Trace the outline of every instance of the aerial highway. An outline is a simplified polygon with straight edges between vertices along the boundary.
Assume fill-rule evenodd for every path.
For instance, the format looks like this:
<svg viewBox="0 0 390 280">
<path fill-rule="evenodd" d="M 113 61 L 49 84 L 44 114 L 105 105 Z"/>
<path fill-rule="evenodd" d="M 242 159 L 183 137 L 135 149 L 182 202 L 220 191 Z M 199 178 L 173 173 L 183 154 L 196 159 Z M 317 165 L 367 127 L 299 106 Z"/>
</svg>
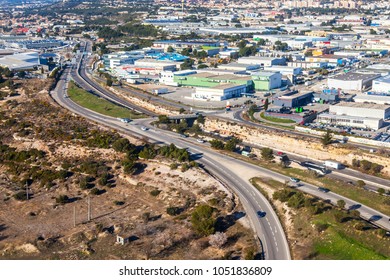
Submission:
<svg viewBox="0 0 390 280">
<path fill-rule="evenodd" d="M 95 93 L 126 107 L 134 109 L 133 104 L 126 102 L 103 88 L 89 81 L 80 74 L 85 57 L 81 55 L 76 69 L 66 70 L 52 95 L 59 104 L 75 113 L 127 134 L 146 137 L 159 143 L 174 144 L 179 147 L 186 148 L 193 154 L 201 155 L 199 162 L 211 173 L 220 179 L 238 195 L 253 228 L 261 242 L 265 259 L 290 259 L 289 247 L 283 229 L 277 216 L 268 201 L 248 182 L 251 177 L 269 177 L 282 182 L 290 179 L 285 176 L 241 161 L 233 160 L 229 157 L 216 152 L 206 146 L 187 139 L 183 139 L 174 133 L 158 129 L 150 126 L 151 119 L 133 121 L 133 125 L 126 125 L 114 118 L 110 118 L 96 113 L 79 106 L 66 97 L 66 88 L 70 75 L 81 86 L 87 89 L 93 89 Z M 389 223 L 389 217 L 375 210 L 331 192 L 323 192 L 313 185 L 302 183 L 299 188 L 303 191 L 319 197 L 332 203 L 336 204 L 338 200 L 343 199 L 346 203 L 346 208 L 358 209 L 363 218 L 386 229 L 390 230 Z M 267 213 L 265 217 L 259 217 L 258 212 Z M 147 131 L 141 130 L 142 126 L 149 127 Z M 157 116 L 146 112 L 151 116 Z"/>
<path fill-rule="evenodd" d="M 255 231 L 262 243 L 265 259 L 290 259 L 290 254 L 288 244 L 282 227 L 279 220 L 268 201 L 249 183 L 249 179 L 256 176 L 263 177 L 269 177 L 279 181 L 283 182 L 289 179 L 288 177 L 242 161 L 232 160 L 231 158 L 211 150 L 208 146 L 197 143 L 194 139 L 184 139 L 180 137 L 175 133 L 157 129 L 149 124 L 154 119 L 146 119 L 134 121 L 131 125 L 122 123 L 116 119 L 101 115 L 81 107 L 66 97 L 67 82 L 69 79 L 69 69 L 67 69 L 63 75 L 56 88 L 52 93 L 53 98 L 61 105 L 75 113 L 83 116 L 96 122 L 113 128 L 123 133 L 138 136 L 143 136 L 159 143 L 174 144 L 179 147 L 188 148 L 192 154 L 202 155 L 199 161 L 204 167 L 230 187 L 239 197 Z M 346 208 L 358 209 L 362 217 L 386 229 L 390 230 L 389 221 L 389 217 L 375 210 L 331 192 L 323 192 L 319 190 L 317 186 L 312 185 L 302 182 L 299 188 L 303 191 L 319 197 L 330 202 L 335 203 L 340 199 L 346 200 Z M 265 217 L 259 217 L 258 213 L 259 211 L 263 213 L 267 213 Z M 150 128 L 145 131 L 141 129 L 142 125 Z"/>
<path fill-rule="evenodd" d="M 157 114 L 124 100 L 120 97 L 103 87 L 87 74 L 87 67 L 90 57 L 85 54 L 91 51 L 91 43 L 87 40 L 82 42 L 81 47 L 82 52 L 78 60 L 78 66 L 71 70 L 71 75 L 75 82 L 84 88 L 104 98 L 120 105 L 126 107 L 153 117 L 157 116 Z M 375 191 L 379 188 L 390 190 L 390 181 L 385 179 L 370 175 L 363 174 L 354 170 L 347 168 L 340 170 L 334 170 L 326 176 L 354 184 L 358 180 L 362 180 L 366 183 L 366 187 L 368 190 Z M 232 116 L 235 121 L 254 127 L 258 127 L 264 129 L 271 129 L 275 131 L 286 133 L 291 135 L 308 137 L 319 140 L 320 136 L 310 135 L 300 132 L 288 130 L 281 128 L 271 127 L 266 124 L 256 123 L 243 118 L 242 114 L 245 109 L 240 109 L 238 110 L 234 110 Z M 183 108 L 187 110 L 192 108 L 188 106 L 183 106 L 170 101 L 159 98 L 150 97 L 150 95 L 122 87 L 123 92 L 128 92 L 142 99 L 147 97 L 152 99 L 154 101 L 170 107 Z M 290 159 L 297 162 L 310 161 L 318 164 L 322 164 L 320 161 L 299 155 L 286 152 Z M 213 115 L 219 118 L 230 120 L 224 111 L 215 110 L 210 112 L 204 112 L 203 115 Z M 354 147 L 366 150 L 370 148 L 366 145 L 349 143 Z M 257 148 L 261 146 L 246 143 L 250 146 Z"/>
<path fill-rule="evenodd" d="M 91 82 L 87 75 L 85 71 L 86 64 L 86 60 L 88 60 L 88 56 L 84 53 L 91 51 L 91 44 L 87 41 L 83 41 L 81 44 L 82 51 L 77 59 L 77 64 L 71 69 L 70 74 L 73 80 L 80 86 L 85 89 L 110 101 L 122 106 L 133 110 L 137 112 L 142 113 L 149 116 L 157 116 L 159 115 L 144 108 L 124 100 L 120 98 L 100 85 L 101 84 Z"/>
<path fill-rule="evenodd" d="M 288 243 L 282 226 L 276 214 L 267 200 L 260 192 L 256 191 L 249 181 L 249 177 L 243 177 L 242 174 L 246 169 L 242 170 L 239 164 L 235 164 L 230 157 L 222 155 L 209 149 L 184 140 L 175 133 L 157 129 L 150 126 L 150 122 L 155 119 L 147 119 L 140 121 L 133 121 L 131 125 L 123 124 L 119 119 L 104 116 L 84 108 L 73 102 L 66 94 L 67 84 L 69 77 L 69 69 L 66 69 L 58 83 L 56 88 L 51 94 L 54 99 L 57 103 L 73 112 L 96 122 L 115 129 L 122 133 L 140 137 L 146 137 L 158 143 L 174 144 L 182 148 L 187 148 L 191 154 L 202 156 L 198 161 L 211 173 L 223 182 L 238 195 L 246 213 L 256 234 L 261 241 L 263 253 L 265 259 L 271 259 L 283 260 L 291 258 Z M 260 218 L 258 212 L 267 213 L 266 217 Z M 140 129 L 144 124 L 150 128 L 146 131 Z M 259 176 L 263 173 L 252 171 L 252 175 L 258 174 Z"/>
</svg>

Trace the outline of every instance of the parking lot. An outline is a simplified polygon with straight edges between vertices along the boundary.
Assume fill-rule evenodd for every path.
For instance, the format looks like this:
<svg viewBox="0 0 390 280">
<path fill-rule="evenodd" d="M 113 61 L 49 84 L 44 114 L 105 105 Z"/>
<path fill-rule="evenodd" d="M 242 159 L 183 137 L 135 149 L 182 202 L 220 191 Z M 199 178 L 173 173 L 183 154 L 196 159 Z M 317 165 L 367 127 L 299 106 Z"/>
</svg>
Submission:
<svg viewBox="0 0 390 280">
<path fill-rule="evenodd" d="M 332 131 L 346 135 L 363 137 L 379 141 L 386 142 L 390 142 L 390 127 L 388 123 L 386 127 L 380 129 L 380 131 L 371 129 L 359 128 L 353 128 L 345 126 L 334 125 L 330 124 L 325 124 L 319 123 L 313 122 L 315 123 L 308 123 L 304 125 L 306 126 L 314 129 L 318 129 L 325 130 L 329 129 Z"/>
</svg>

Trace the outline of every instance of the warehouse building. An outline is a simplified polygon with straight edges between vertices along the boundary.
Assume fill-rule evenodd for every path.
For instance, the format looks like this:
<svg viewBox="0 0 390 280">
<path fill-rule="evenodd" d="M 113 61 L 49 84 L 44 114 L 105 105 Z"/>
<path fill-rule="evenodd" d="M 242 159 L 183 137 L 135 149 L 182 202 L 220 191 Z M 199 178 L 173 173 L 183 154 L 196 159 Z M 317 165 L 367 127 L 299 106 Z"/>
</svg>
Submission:
<svg viewBox="0 0 390 280">
<path fill-rule="evenodd" d="M 248 76 L 240 76 L 232 74 L 216 75 L 214 73 L 206 72 L 192 74 L 187 72 L 188 73 L 181 73 L 180 72 L 178 76 L 175 72 L 174 75 L 174 82 L 181 86 L 198 87 L 202 87 L 209 88 L 217 86 L 223 84 L 245 85 L 246 89 L 246 92 L 250 92 L 254 90 L 254 84 L 252 80 L 252 77 Z"/>
<path fill-rule="evenodd" d="M 324 68 L 328 67 L 328 63 L 326 62 L 317 62 L 299 61 L 292 61 L 294 62 L 289 62 L 286 64 L 290 67 L 298 67 L 304 69 L 320 68 Z"/>
<path fill-rule="evenodd" d="M 144 54 L 139 53 L 141 52 L 117 52 L 115 53 L 105 54 L 102 56 L 103 62 L 105 69 L 112 69 L 112 68 L 126 64 L 134 64 L 135 61 L 139 59 L 144 59 Z"/>
<path fill-rule="evenodd" d="M 319 92 L 314 93 L 314 101 L 317 102 L 323 103 L 324 102 L 334 102 L 339 101 L 339 90 L 335 89 L 325 89 L 321 91 L 323 92 L 317 93 Z"/>
<path fill-rule="evenodd" d="M 278 72 L 270 72 L 260 71 L 262 72 L 257 72 L 252 74 L 252 78 L 254 85 L 254 89 L 260 91 L 267 91 L 273 89 L 280 88 L 282 84 L 282 74 Z"/>
<path fill-rule="evenodd" d="M 380 74 L 352 72 L 348 72 L 348 73 L 335 76 L 328 79 L 328 87 L 333 88 L 345 90 L 362 91 L 366 90 L 372 87 L 373 80 L 374 80 L 380 77 Z"/>
<path fill-rule="evenodd" d="M 366 94 L 359 94 L 361 95 L 357 95 L 353 98 L 355 102 L 360 103 L 370 103 L 386 105 L 390 105 L 390 95 L 384 95 Z"/>
<path fill-rule="evenodd" d="M 276 65 L 286 65 L 286 58 L 282 57 L 281 58 L 269 57 L 253 56 L 249 56 L 251 57 L 243 57 L 239 58 L 237 62 L 239 63 L 248 64 L 255 64 L 260 66 L 261 67 Z"/>
<path fill-rule="evenodd" d="M 383 125 L 383 119 L 374 118 L 368 117 L 350 116 L 342 115 L 338 115 L 332 114 L 324 113 L 317 116 L 317 122 L 327 124 L 337 125 L 358 128 L 363 128 L 367 129 L 367 128 L 376 130 L 382 127 Z"/>
<path fill-rule="evenodd" d="M 260 65 L 251 64 L 237 63 L 230 63 L 228 64 L 224 64 L 218 65 L 218 69 L 229 70 L 240 72 L 251 71 L 255 71 L 260 69 Z"/>
<path fill-rule="evenodd" d="M 45 39 L 41 40 L 23 40 L 19 41 L 19 40 L 11 41 L 7 41 L 3 44 L 8 48 L 27 49 L 41 49 L 56 48 L 60 47 L 64 45 L 64 42 L 59 40 L 49 39 Z"/>
<path fill-rule="evenodd" d="M 134 62 L 134 67 L 143 69 L 141 68 L 154 69 L 155 74 L 158 74 L 163 71 L 174 71 L 179 67 L 180 67 L 181 62 L 165 61 L 157 61 L 154 59 L 139 59 Z"/>
<path fill-rule="evenodd" d="M 374 80 L 372 84 L 372 90 L 373 92 L 386 93 L 390 93 L 390 75 L 386 75 L 388 76 L 381 77 L 377 79 Z"/>
<path fill-rule="evenodd" d="M 273 105 L 283 107 L 288 107 L 293 108 L 297 107 L 304 106 L 311 102 L 313 98 L 313 93 L 312 91 L 306 92 L 296 93 L 296 90 L 295 92 L 291 92 L 283 96 L 274 98 L 273 101 Z"/>
<path fill-rule="evenodd" d="M 225 44 L 218 41 L 207 41 L 201 40 L 187 41 L 167 40 L 161 40 L 157 41 L 153 41 L 153 47 L 158 48 L 162 48 L 166 51 L 167 51 L 169 47 L 173 47 L 177 51 L 181 50 L 185 48 L 192 48 L 213 47 L 219 47 Z"/>
<path fill-rule="evenodd" d="M 27 53 L 23 53 L 10 55 L 0 58 L 0 66 L 6 68 L 6 67 L 13 71 L 30 70 L 40 65 L 39 56 L 37 52 L 29 52 Z"/>
<path fill-rule="evenodd" d="M 199 100 L 210 101 L 220 101 L 232 98 L 239 97 L 244 93 L 246 93 L 246 85 L 223 84 L 221 84 L 216 86 L 207 88 L 199 88 L 201 87 L 196 88 L 196 92 L 192 94 L 192 98 Z"/>
<path fill-rule="evenodd" d="M 390 118 L 390 105 L 370 104 L 363 103 L 347 102 L 343 102 L 336 105 L 330 105 L 329 112 L 338 115 L 342 115 L 359 117 L 363 116 L 366 117 L 382 119 L 386 119 Z"/>
<path fill-rule="evenodd" d="M 326 63 L 330 66 L 339 66 L 343 64 L 344 63 L 344 59 L 343 58 L 332 55 L 323 55 L 321 56 L 305 57 L 305 61 L 308 62 L 322 62 Z"/>
<path fill-rule="evenodd" d="M 279 72 L 284 76 L 291 75 L 296 76 L 302 74 L 302 69 L 299 67 L 281 66 L 277 65 L 279 66 L 270 66 L 264 67 L 264 70 L 267 71 L 275 71 Z"/>
</svg>

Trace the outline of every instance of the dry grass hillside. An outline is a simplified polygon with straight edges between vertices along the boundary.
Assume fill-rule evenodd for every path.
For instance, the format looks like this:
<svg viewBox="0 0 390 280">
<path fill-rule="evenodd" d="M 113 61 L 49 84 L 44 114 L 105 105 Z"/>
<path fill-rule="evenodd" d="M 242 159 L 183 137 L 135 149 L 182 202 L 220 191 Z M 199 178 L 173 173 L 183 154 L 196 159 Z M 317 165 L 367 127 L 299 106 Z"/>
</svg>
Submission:
<svg viewBox="0 0 390 280">
<path fill-rule="evenodd" d="M 127 138 L 69 113 L 52 102 L 47 92 L 47 81 L 31 80 L 16 85 L 19 95 L 0 100 L 0 259 L 226 259 L 254 258 L 257 246 L 247 219 L 236 197 L 224 186 L 188 159 L 186 151 L 171 147 L 163 153 L 161 148 L 146 144 L 143 140 Z M 199 214 L 203 208 L 203 214 L 211 214 L 206 218 L 210 226 L 206 229 L 197 227 L 194 212 Z M 125 245 L 116 244 L 117 235 L 130 238 Z M 137 159 L 140 153 L 148 155 L 147 159 Z M 88 202 L 92 216 L 88 220 Z M 223 233 L 214 235 L 217 231 Z"/>
</svg>

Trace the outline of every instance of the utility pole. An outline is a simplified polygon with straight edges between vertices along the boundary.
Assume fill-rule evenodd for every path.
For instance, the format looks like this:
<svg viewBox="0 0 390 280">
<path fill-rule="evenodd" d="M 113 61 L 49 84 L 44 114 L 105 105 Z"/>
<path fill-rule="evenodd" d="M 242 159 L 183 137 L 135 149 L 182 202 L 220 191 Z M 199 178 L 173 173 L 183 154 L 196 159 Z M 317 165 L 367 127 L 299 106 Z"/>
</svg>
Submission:
<svg viewBox="0 0 390 280">
<path fill-rule="evenodd" d="M 74 219 L 74 227 L 76 227 L 76 206 L 74 206 L 73 221 Z"/>
<path fill-rule="evenodd" d="M 91 207 L 90 198 L 89 195 L 87 200 L 88 208 L 88 218 L 87 216 L 88 219 L 86 220 L 90 221 L 91 219 Z"/>
<path fill-rule="evenodd" d="M 26 180 L 26 185 L 25 183 L 26 191 L 26 199 L 29 200 L 29 195 L 28 184 L 28 180 Z"/>
</svg>

